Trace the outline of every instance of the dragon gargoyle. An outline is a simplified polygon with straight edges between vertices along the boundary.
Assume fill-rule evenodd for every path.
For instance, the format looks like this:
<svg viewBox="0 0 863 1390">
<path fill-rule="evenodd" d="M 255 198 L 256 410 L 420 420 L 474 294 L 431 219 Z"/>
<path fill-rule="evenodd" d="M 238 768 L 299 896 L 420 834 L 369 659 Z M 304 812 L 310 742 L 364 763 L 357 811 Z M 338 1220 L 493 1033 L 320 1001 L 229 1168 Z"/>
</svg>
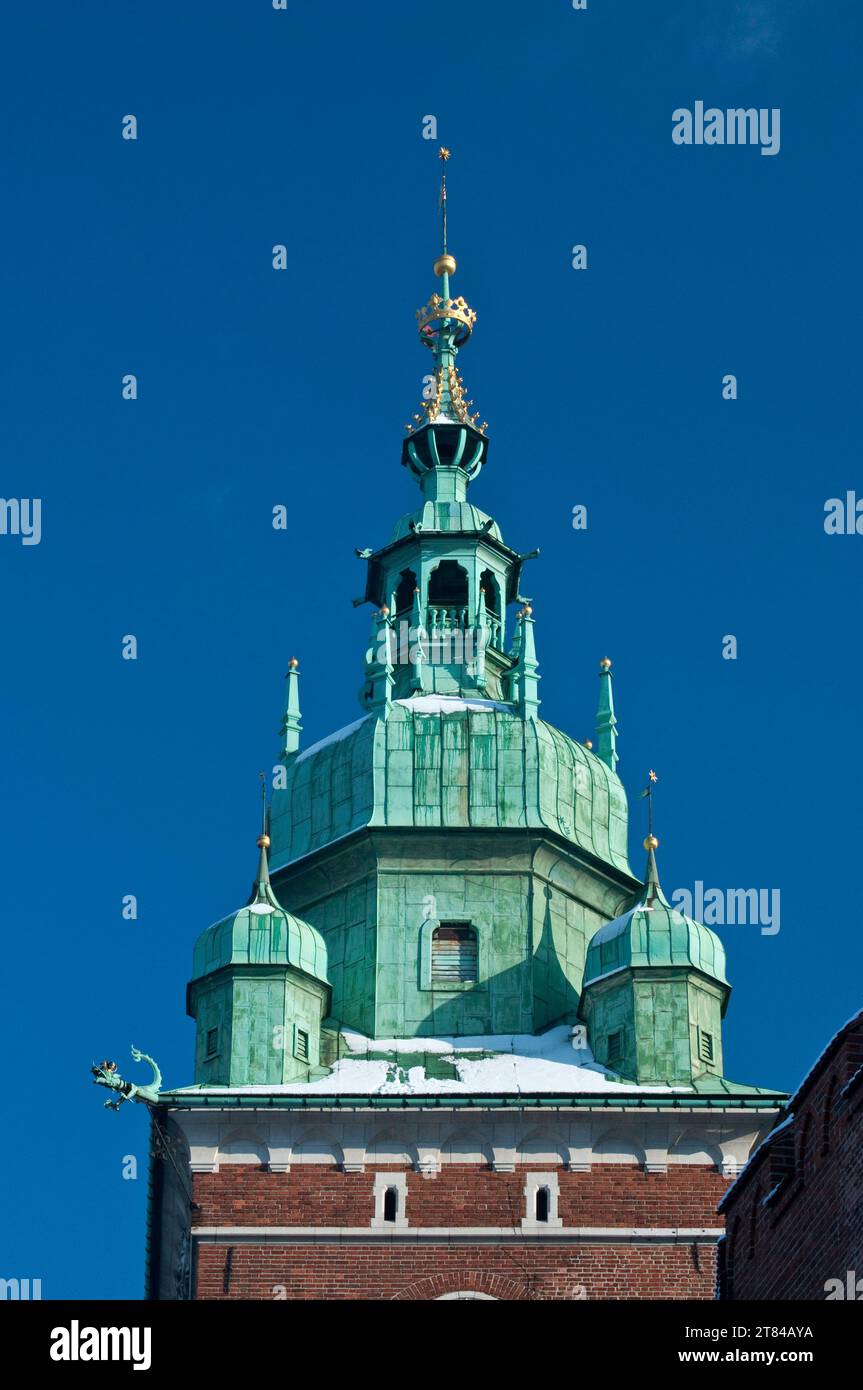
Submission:
<svg viewBox="0 0 863 1390">
<path fill-rule="evenodd" d="M 159 1068 L 154 1059 L 132 1045 L 131 1054 L 135 1062 L 148 1062 L 153 1072 L 152 1081 L 147 1085 L 139 1085 L 124 1080 L 119 1073 L 115 1062 L 106 1060 L 91 1067 L 94 1084 L 105 1086 L 120 1093 L 118 1099 L 105 1101 L 105 1107 L 117 1111 L 125 1101 L 132 1100 L 147 1104 L 157 1103 L 162 1082 L 162 1076 Z"/>
</svg>

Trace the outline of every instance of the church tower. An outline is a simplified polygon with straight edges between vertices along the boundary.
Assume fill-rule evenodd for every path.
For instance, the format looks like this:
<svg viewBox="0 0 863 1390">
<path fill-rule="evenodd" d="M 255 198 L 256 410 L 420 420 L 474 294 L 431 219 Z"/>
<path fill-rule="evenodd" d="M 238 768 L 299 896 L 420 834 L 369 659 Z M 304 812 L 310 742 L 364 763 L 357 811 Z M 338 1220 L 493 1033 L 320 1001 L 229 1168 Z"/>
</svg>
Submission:
<svg viewBox="0 0 863 1390">
<path fill-rule="evenodd" d="M 186 1002 L 196 1027 L 194 1082 L 150 1098 L 156 1157 L 151 1168 L 150 1298 L 563 1298 L 712 1297 L 715 1246 L 722 1232 L 715 1203 L 775 1119 L 781 1096 L 724 1077 L 721 1029 L 729 994 L 722 945 L 714 934 L 671 908 L 659 884 L 652 830 L 644 883 L 629 868 L 627 798 L 619 775 L 611 661 L 600 662 L 595 743 L 581 743 L 540 717 L 541 605 L 523 595 L 526 556 L 509 547 L 499 523 L 470 500 L 470 487 L 489 460 L 488 428 L 468 397 L 459 365 L 477 316 L 452 286 L 458 267 L 447 245 L 447 150 L 441 149 L 443 245 L 433 267 L 437 289 L 416 316 L 421 350 L 432 355 L 428 397 L 405 431 L 400 461 L 420 497 L 377 548 L 362 553 L 372 620 L 361 663 L 358 719 L 311 746 L 303 747 L 299 662 L 289 662 L 280 750 L 251 899 L 198 937 Z"/>
</svg>

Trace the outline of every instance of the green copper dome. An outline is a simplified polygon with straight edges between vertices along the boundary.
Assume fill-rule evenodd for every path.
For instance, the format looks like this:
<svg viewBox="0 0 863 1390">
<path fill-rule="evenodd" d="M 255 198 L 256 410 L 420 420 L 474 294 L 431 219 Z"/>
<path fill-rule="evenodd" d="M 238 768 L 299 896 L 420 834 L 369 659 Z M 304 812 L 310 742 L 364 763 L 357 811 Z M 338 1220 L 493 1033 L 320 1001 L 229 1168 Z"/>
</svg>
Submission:
<svg viewBox="0 0 863 1390">
<path fill-rule="evenodd" d="M 418 532 L 456 532 L 461 533 L 482 532 L 501 542 L 502 534 L 499 526 L 488 514 L 466 500 L 437 500 L 428 500 L 419 508 L 401 516 L 392 533 L 390 544 L 406 538 Z"/>
<path fill-rule="evenodd" d="M 626 796 L 619 778 L 598 756 L 543 720 L 523 718 L 511 704 L 430 694 L 392 702 L 385 719 L 369 715 L 287 761 L 285 787 L 274 792 L 271 807 L 272 864 L 275 871 L 365 826 L 472 828 L 543 828 L 555 832 L 604 863 L 628 874 Z"/>
<path fill-rule="evenodd" d="M 194 946 L 192 980 L 197 980 L 233 965 L 265 966 L 270 965 L 288 965 L 325 985 L 329 984 L 326 945 L 320 933 L 309 923 L 285 911 L 279 903 L 267 879 L 258 883 L 255 901 L 205 930 Z"/>
<path fill-rule="evenodd" d="M 652 849 L 649 854 L 647 882 L 635 906 L 594 933 L 588 948 L 584 978 L 584 986 L 626 968 L 683 966 L 693 968 L 729 989 L 725 971 L 725 951 L 721 940 L 705 926 L 679 912 L 668 903 L 659 885 L 654 854 Z"/>
</svg>

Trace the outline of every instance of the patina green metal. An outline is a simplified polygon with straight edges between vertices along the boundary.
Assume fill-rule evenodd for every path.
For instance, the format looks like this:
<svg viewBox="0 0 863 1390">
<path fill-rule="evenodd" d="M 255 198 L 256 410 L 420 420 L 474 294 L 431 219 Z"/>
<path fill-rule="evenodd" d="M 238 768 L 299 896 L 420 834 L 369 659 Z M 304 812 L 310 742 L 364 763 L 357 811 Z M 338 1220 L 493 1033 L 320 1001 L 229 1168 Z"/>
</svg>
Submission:
<svg viewBox="0 0 863 1390">
<path fill-rule="evenodd" d="M 617 770 L 618 756 L 616 751 L 617 723 L 615 716 L 613 698 L 611 664 L 607 657 L 601 662 L 599 675 L 600 689 L 596 720 L 597 756 L 613 771 Z"/>
<path fill-rule="evenodd" d="M 298 755 L 286 768 L 286 786 L 273 793 L 271 821 L 273 871 L 366 826 L 441 827 L 452 829 L 544 828 L 632 879 L 627 852 L 627 801 L 620 779 L 594 753 L 545 721 L 522 714 L 515 705 L 455 699 L 451 702 L 391 701 L 386 713 L 361 720 Z M 523 625 L 532 634 L 532 622 Z"/>
<path fill-rule="evenodd" d="M 373 608 L 359 694 L 363 717 L 306 750 L 301 749 L 297 667 L 291 661 L 282 726 L 281 764 L 271 804 L 273 886 L 265 863 L 251 904 L 205 932 L 196 946 L 188 1009 L 198 1019 L 196 1081 L 203 1086 L 273 1084 L 310 1078 L 331 1062 L 343 1027 L 398 1044 L 391 1061 L 397 1075 L 422 1049 L 422 1037 L 530 1033 L 583 1018 L 596 1059 L 627 1079 L 692 1086 L 705 1095 L 759 1095 L 722 1078 L 721 1020 L 729 992 L 721 944 L 711 931 L 673 911 L 663 897 L 651 854 L 645 886 L 632 877 L 627 854 L 628 804 L 620 777 L 610 661 L 601 662 L 595 751 L 541 719 L 533 607 L 520 591 L 526 555 L 509 548 L 496 520 L 468 501 L 468 490 L 489 458 L 486 428 L 468 408 L 456 361 L 473 328 L 475 313 L 449 287 L 456 264 L 445 251 L 434 266 L 441 288 L 418 315 L 421 342 L 433 352 L 432 395 L 402 444 L 402 463 L 422 489 L 422 505 L 401 517 L 385 545 L 356 552 L 368 565 L 364 598 Z M 469 927 L 476 940 L 477 977 L 445 986 L 430 971 L 434 929 L 449 924 Z"/>
<path fill-rule="evenodd" d="M 319 1072 L 321 1023 L 329 1008 L 331 994 L 325 941 L 312 925 L 282 908 L 270 883 L 266 835 L 261 836 L 258 875 L 250 904 L 201 933 L 194 950 L 192 979 L 188 987 L 187 1010 L 197 1023 L 196 1078 L 209 1084 L 266 1084 L 308 1079 Z"/>
<path fill-rule="evenodd" d="M 300 743 L 300 734 L 302 730 L 299 695 L 299 672 L 297 658 L 291 658 L 286 678 L 285 708 L 280 731 L 282 736 L 281 761 L 286 762 L 297 753 Z"/>
<path fill-rule="evenodd" d="M 731 990 L 725 975 L 725 951 L 715 933 L 671 907 L 660 887 L 654 849 L 649 849 L 645 886 L 633 907 L 596 933 L 587 952 L 581 1008 L 596 1058 L 621 1075 L 643 1084 L 722 1075 L 721 1022 Z"/>
</svg>

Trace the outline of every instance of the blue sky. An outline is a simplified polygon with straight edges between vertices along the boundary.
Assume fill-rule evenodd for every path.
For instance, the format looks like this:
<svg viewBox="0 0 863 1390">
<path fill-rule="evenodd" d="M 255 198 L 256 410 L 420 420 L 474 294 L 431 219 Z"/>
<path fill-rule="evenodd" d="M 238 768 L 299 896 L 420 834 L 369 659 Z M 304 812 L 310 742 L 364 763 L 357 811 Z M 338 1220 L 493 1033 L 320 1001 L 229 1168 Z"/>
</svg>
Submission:
<svg viewBox="0 0 863 1390">
<path fill-rule="evenodd" d="M 415 337 L 414 311 L 434 288 L 438 159 L 421 126 L 430 113 L 450 148 L 450 242 L 478 327 L 459 364 L 491 434 L 489 462 L 472 495 L 518 549 L 542 548 L 530 571 L 545 717 L 580 739 L 592 733 L 598 658 L 613 657 L 622 775 L 631 794 L 633 866 L 641 868 L 645 771 L 657 768 L 656 820 L 663 885 L 780 889 L 781 931 L 768 937 L 755 926 L 722 927 L 734 989 L 725 1028 L 726 1073 L 737 1080 L 792 1089 L 831 1034 L 860 1006 L 861 946 L 856 904 L 862 743 L 859 720 L 862 536 L 826 536 L 824 501 L 863 488 L 859 439 L 859 8 L 850 3 L 643 3 L 467 1 L 447 19 L 405 0 L 224 3 L 66 5 L 55 0 L 0 19 L 4 172 L 3 496 L 42 498 L 42 543 L 0 535 L 3 611 L 5 1061 L 4 1224 L 2 1276 L 42 1277 L 45 1298 L 141 1295 L 147 1122 L 141 1107 L 110 1115 L 89 1083 L 89 1062 L 140 1047 L 158 1057 L 169 1086 L 192 1080 L 192 1025 L 183 1012 L 194 937 L 246 897 L 254 868 L 258 769 L 274 764 L 287 659 L 299 656 L 307 743 L 354 719 L 369 613 L 350 606 L 363 581 L 354 546 L 381 545 L 418 493 L 398 462 L 403 423 L 417 408 L 427 359 Z M 781 150 L 673 145 L 671 111 L 695 104 L 781 108 Z M 139 400 L 121 400 L 122 375 L 138 375 Z M 120 660 L 125 633 L 138 636 L 139 661 Z M 570 268 L 573 244 L 588 245 L 588 270 Z M 120 917 L 126 893 L 139 896 L 138 922 Z M 270 268 L 274 243 L 288 246 L 288 270 Z M 125 114 L 138 116 L 138 141 L 120 139 Z M 738 376 L 738 400 L 721 399 L 724 374 Z M 738 660 L 722 660 L 723 635 L 738 637 Z M 588 530 L 572 530 L 574 505 L 588 506 Z M 127 1154 L 138 1156 L 139 1180 L 121 1180 Z M 286 533 L 270 526 L 277 503 L 289 509 Z"/>
</svg>

